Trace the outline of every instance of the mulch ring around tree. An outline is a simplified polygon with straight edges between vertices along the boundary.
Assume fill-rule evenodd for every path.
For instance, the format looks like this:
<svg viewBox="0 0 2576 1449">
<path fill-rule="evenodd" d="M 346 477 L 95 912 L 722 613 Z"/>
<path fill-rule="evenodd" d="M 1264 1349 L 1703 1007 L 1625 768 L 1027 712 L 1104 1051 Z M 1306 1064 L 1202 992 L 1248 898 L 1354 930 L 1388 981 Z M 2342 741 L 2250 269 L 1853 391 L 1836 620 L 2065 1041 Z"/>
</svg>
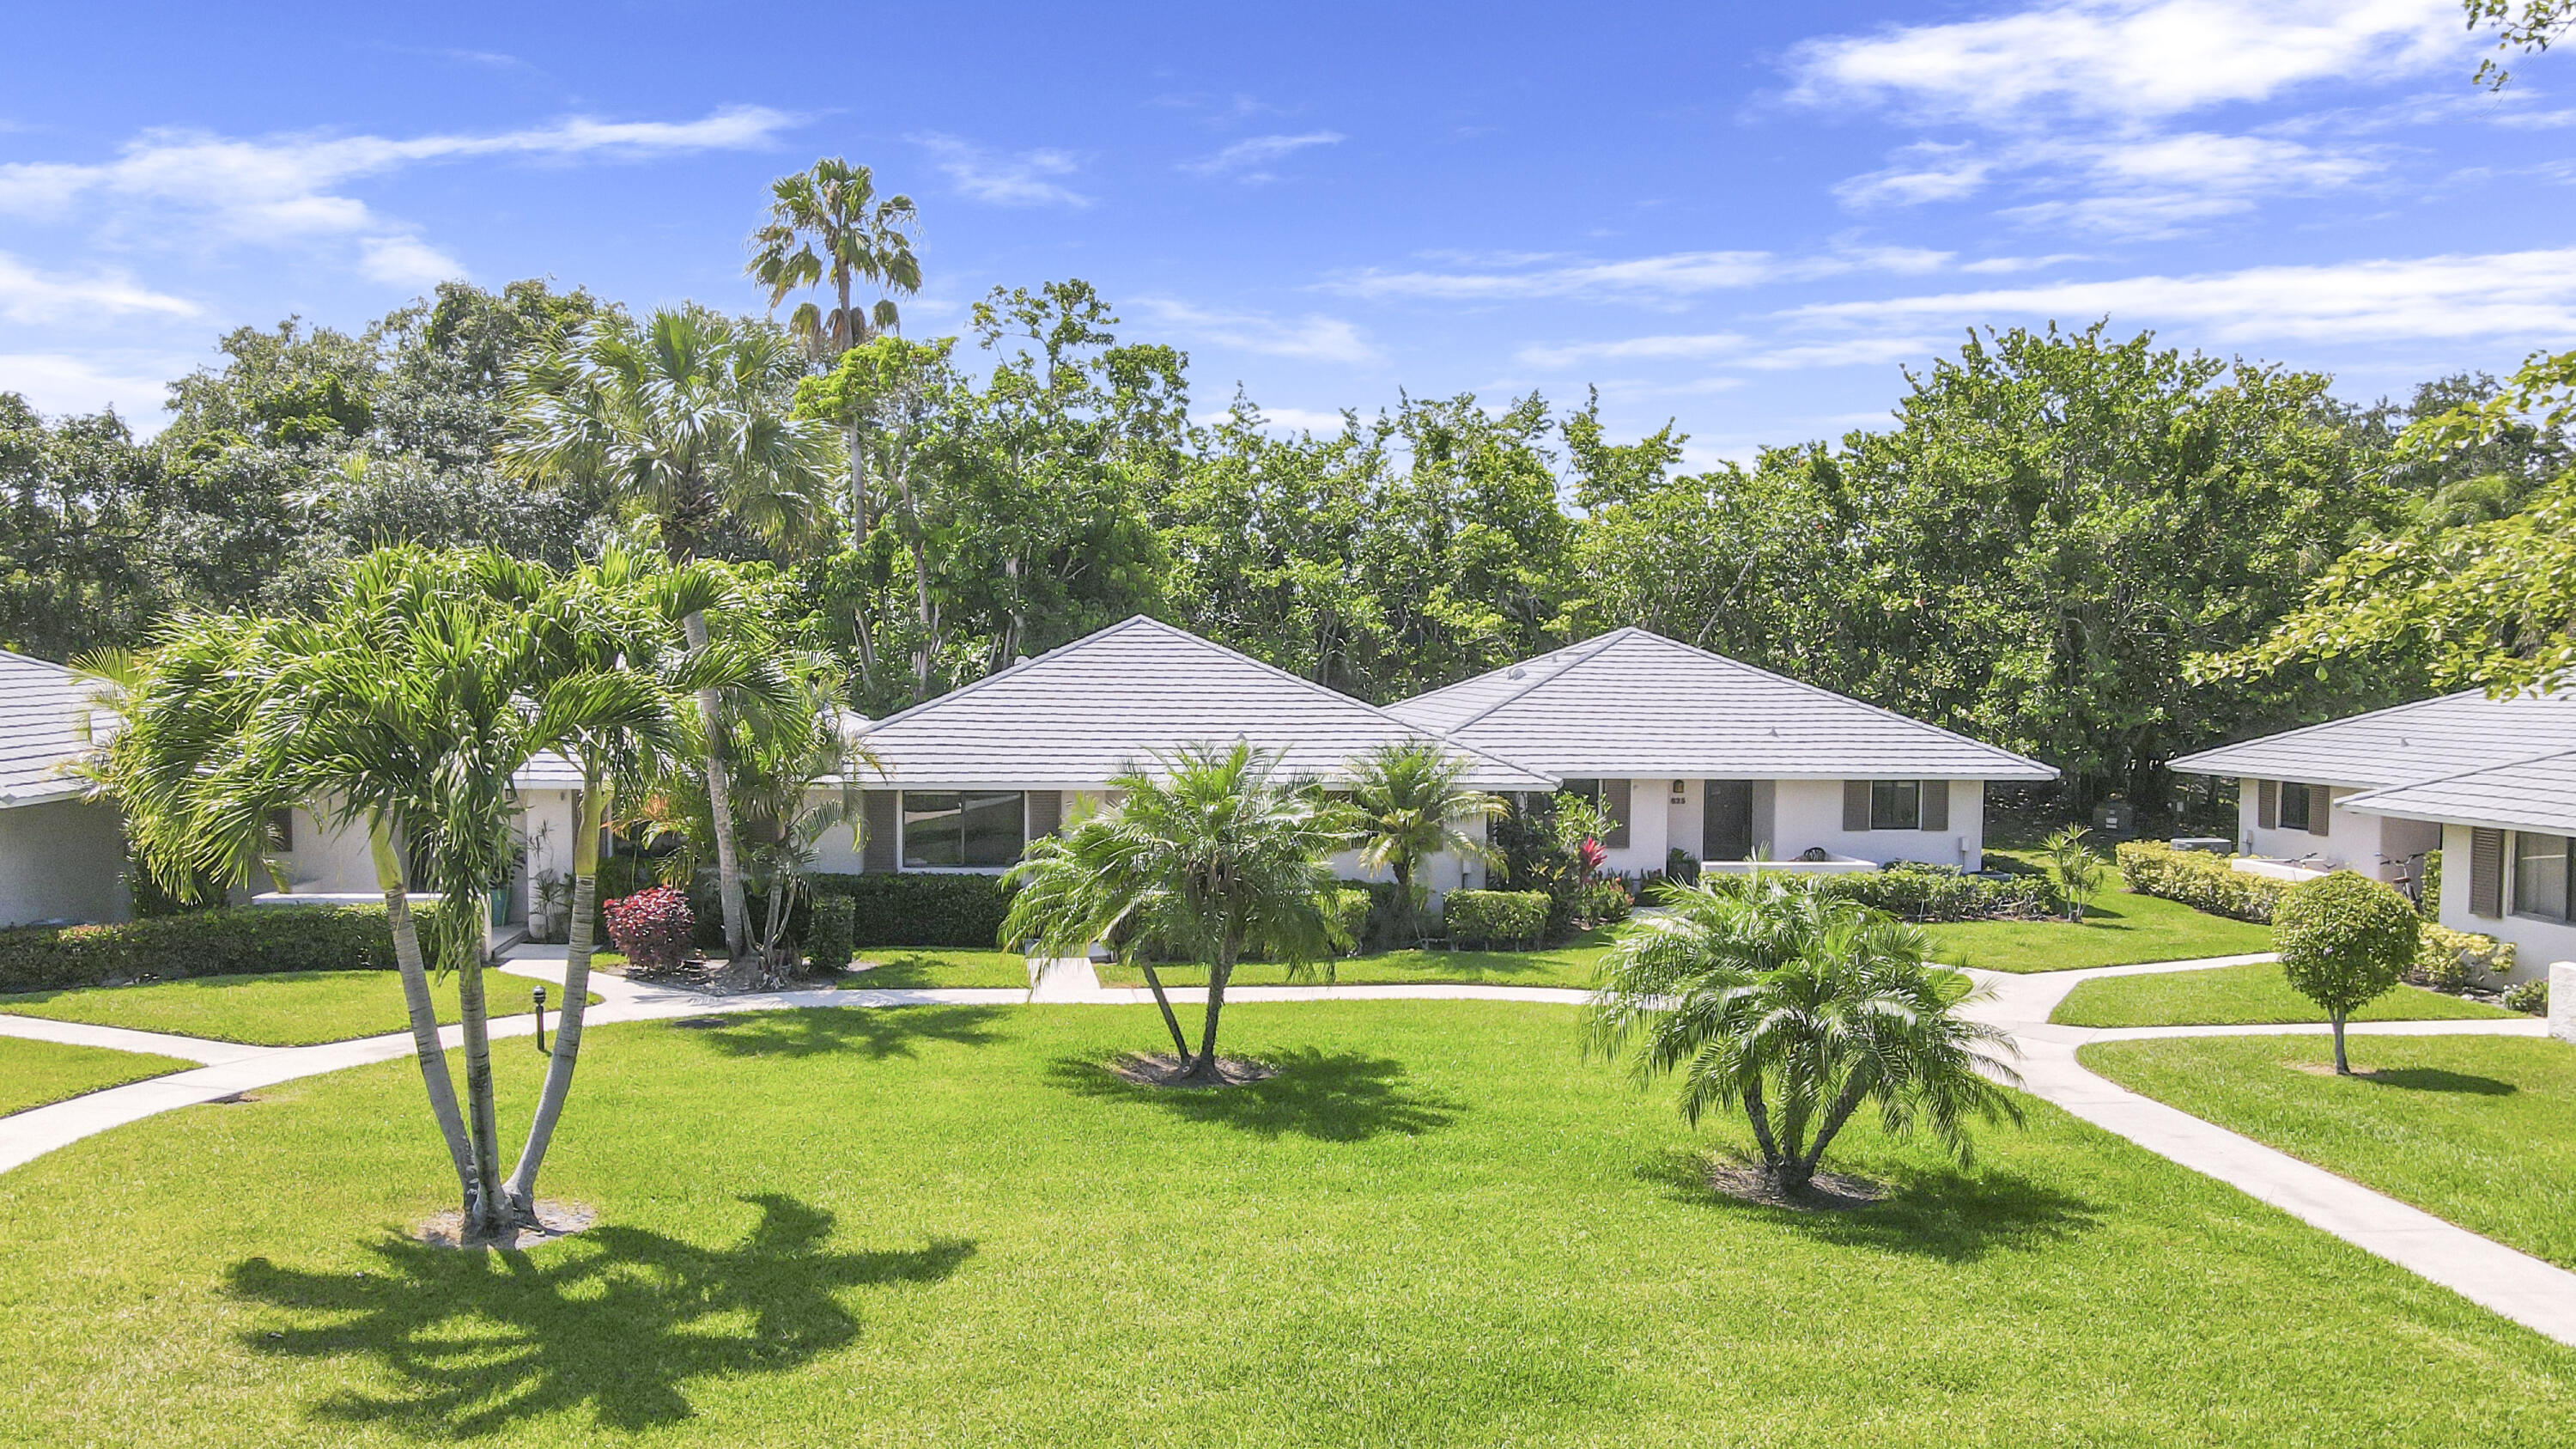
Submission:
<svg viewBox="0 0 2576 1449">
<path fill-rule="evenodd" d="M 1891 1185 L 1871 1179 L 1823 1170 L 1817 1171 L 1806 1189 L 1795 1194 L 1786 1193 L 1759 1163 L 1726 1156 L 1710 1160 L 1707 1179 L 1710 1187 L 1722 1195 L 1742 1201 L 1805 1212 L 1857 1210 L 1881 1202 L 1893 1193 Z"/>
<path fill-rule="evenodd" d="M 1216 1061 L 1215 1080 L 1183 1078 L 1181 1058 L 1171 1053 L 1138 1053 L 1122 1056 L 1104 1064 L 1107 1070 L 1129 1084 L 1142 1087 L 1189 1089 L 1229 1087 L 1251 1084 L 1276 1076 L 1278 1069 L 1270 1064 L 1244 1058 L 1220 1057 Z"/>
<path fill-rule="evenodd" d="M 539 1199 L 536 1204 L 536 1224 L 517 1224 L 499 1236 L 466 1238 L 462 1231 L 463 1216 L 460 1209 L 447 1209 L 431 1215 L 414 1228 L 411 1237 L 430 1246 L 447 1248 L 525 1250 L 541 1246 L 584 1231 L 598 1220 L 596 1209 L 586 1204 L 554 1199 Z"/>
</svg>

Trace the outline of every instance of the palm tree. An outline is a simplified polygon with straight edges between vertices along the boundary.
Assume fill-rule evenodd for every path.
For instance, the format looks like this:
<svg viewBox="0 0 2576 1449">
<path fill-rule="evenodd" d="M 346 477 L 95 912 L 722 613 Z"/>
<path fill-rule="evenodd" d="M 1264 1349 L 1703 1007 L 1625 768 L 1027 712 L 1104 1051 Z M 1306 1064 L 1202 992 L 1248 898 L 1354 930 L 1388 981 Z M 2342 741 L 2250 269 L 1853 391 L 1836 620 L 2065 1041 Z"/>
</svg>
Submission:
<svg viewBox="0 0 2576 1449">
<path fill-rule="evenodd" d="M 1491 865 L 1498 858 L 1479 832 L 1471 835 L 1458 827 L 1466 821 L 1499 819 L 1509 809 L 1500 797 L 1462 785 L 1469 763 L 1429 741 L 1385 742 L 1355 759 L 1350 765 L 1352 830 L 1360 842 L 1360 862 L 1369 869 L 1388 869 L 1394 878 L 1405 925 L 1410 929 L 1418 919 L 1421 891 L 1414 878 L 1422 862 L 1443 853 Z"/>
<path fill-rule="evenodd" d="M 1610 947 L 1587 1019 L 1587 1048 L 1611 1055 L 1635 1042 L 1631 1063 L 1641 1083 L 1669 1072 L 1681 1077 L 1680 1110 L 1693 1126 L 1710 1107 L 1742 1107 L 1770 1182 L 1786 1195 L 1806 1192 L 1826 1150 L 1857 1109 L 1873 1102 L 1892 1136 L 1923 1126 L 1964 1165 L 1970 1158 L 1968 1119 L 2021 1121 L 2017 1104 L 1990 1079 L 2019 1082 L 1996 1054 L 2010 1043 L 1999 1030 L 1962 1018 L 1956 980 L 1927 966 L 1923 933 L 1819 892 L 1811 880 L 1763 872 L 1666 890 L 1667 913 L 1641 921 Z"/>
<path fill-rule="evenodd" d="M 834 157 L 819 159 L 810 170 L 776 179 L 769 220 L 752 234 L 746 272 L 767 291 L 771 312 L 791 293 L 829 281 L 838 304 L 827 312 L 809 300 L 794 308 L 788 323 L 812 356 L 828 365 L 845 351 L 899 325 L 899 312 L 890 293 L 917 294 L 922 279 L 911 237 L 919 218 L 907 195 L 877 196 L 871 169 Z M 854 414 L 843 421 L 850 485 L 852 547 L 862 549 L 873 524 L 860 419 Z M 875 660 L 864 599 L 856 622 L 863 679 L 872 689 Z M 862 280 L 875 283 L 881 294 L 870 309 L 855 306 L 853 285 Z"/>
<path fill-rule="evenodd" d="M 2069 919 L 2079 923 L 2084 919 L 2089 901 L 2100 891 L 2108 872 L 2101 856 L 2090 848 L 2088 828 L 2072 823 L 2047 837 L 2043 843 L 2049 875 L 2065 900 Z"/>
<path fill-rule="evenodd" d="M 802 547 L 816 535 L 816 521 L 828 515 L 821 488 L 834 463 L 828 427 L 792 415 L 792 392 L 802 368 L 786 335 L 762 326 L 742 326 L 704 308 L 658 310 L 643 328 L 615 314 L 538 348 L 514 372 L 509 391 L 514 427 L 504 446 L 504 458 L 522 472 L 606 483 L 657 521 L 665 553 L 677 564 L 703 557 L 727 522 L 784 550 Z M 711 687 L 698 696 L 728 955 L 740 960 L 749 943 L 742 880 L 731 816 L 721 692 Z M 711 647 L 703 613 L 683 620 L 690 646 L 702 652 Z"/>
<path fill-rule="evenodd" d="M 1153 760 L 1153 768 L 1130 768 L 1109 783 L 1121 802 L 1037 843 L 1004 880 L 1015 893 L 999 938 L 1005 946 L 1026 944 L 1033 954 L 1076 955 L 1095 942 L 1158 943 L 1210 968 L 1200 1045 L 1193 1054 L 1154 967 L 1145 972 L 1179 1056 L 1178 1082 L 1212 1085 L 1225 1081 L 1218 1054 L 1218 1031 L 1227 983 L 1237 962 L 1250 953 L 1281 961 L 1294 973 L 1330 956 L 1335 929 L 1328 906 L 1337 887 L 1328 858 L 1344 841 L 1331 807 L 1303 782 L 1279 777 L 1279 756 L 1239 742 L 1226 751 L 1199 744 Z"/>
</svg>

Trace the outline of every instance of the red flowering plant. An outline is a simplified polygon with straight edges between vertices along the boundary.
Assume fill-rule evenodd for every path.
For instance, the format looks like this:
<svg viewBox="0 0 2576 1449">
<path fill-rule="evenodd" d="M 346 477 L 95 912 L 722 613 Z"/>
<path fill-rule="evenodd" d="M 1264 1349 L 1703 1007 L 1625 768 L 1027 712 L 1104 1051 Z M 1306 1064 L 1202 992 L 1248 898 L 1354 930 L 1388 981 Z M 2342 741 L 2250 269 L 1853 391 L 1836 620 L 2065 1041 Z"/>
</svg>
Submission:
<svg viewBox="0 0 2576 1449">
<path fill-rule="evenodd" d="M 1575 852 L 1580 869 L 1580 879 L 1588 881 L 1606 864 L 1607 852 L 1597 839 L 1587 837 L 1576 843 Z"/>
<path fill-rule="evenodd" d="M 656 886 L 604 904 L 610 938 L 635 973 L 664 974 L 676 972 L 691 952 L 696 921 L 684 893 L 669 886 Z"/>
</svg>

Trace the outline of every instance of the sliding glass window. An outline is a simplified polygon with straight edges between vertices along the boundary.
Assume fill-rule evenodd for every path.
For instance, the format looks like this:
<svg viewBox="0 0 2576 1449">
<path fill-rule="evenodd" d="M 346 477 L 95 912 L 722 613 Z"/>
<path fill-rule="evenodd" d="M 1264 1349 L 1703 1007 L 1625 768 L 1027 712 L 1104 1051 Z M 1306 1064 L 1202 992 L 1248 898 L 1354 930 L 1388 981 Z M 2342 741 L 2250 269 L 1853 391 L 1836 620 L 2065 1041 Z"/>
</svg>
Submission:
<svg viewBox="0 0 2576 1449">
<path fill-rule="evenodd" d="M 2515 837 L 2515 855 L 2513 913 L 2557 921 L 2570 921 L 2571 915 L 2571 860 L 2569 837 L 2518 832 Z"/>
<path fill-rule="evenodd" d="M 1019 860 L 1025 845 L 1025 794 L 1014 791 L 923 792 L 907 791 L 903 793 L 903 865 L 908 868 L 1009 866 Z"/>
</svg>

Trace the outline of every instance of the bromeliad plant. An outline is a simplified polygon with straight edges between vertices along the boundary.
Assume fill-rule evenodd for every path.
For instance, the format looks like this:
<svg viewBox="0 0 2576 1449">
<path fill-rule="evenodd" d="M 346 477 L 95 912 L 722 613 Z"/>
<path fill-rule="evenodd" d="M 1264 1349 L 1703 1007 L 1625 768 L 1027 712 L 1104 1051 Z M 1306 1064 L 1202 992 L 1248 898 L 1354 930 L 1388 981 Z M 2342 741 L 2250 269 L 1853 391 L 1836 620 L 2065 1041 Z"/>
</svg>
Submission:
<svg viewBox="0 0 2576 1449">
<path fill-rule="evenodd" d="M 1608 950 L 1586 1023 L 1587 1049 L 1607 1056 L 1626 1053 L 1641 1084 L 1670 1073 L 1681 1079 L 1680 1111 L 1694 1126 L 1710 1109 L 1740 1108 L 1751 1127 L 1766 1178 L 1784 1195 L 1807 1192 L 1827 1149 L 1855 1113 L 1872 1105 L 1891 1136 L 1926 1129 L 1964 1165 L 1971 1159 L 1970 1121 L 2021 1121 L 2018 1106 L 1994 1081 L 2018 1083 L 2000 1055 L 2011 1048 L 2003 1033 L 1960 1016 L 1955 980 L 1927 966 L 1923 933 L 1817 891 L 1809 879 L 1761 872 L 1666 888 L 1667 912 L 1635 924 Z"/>
</svg>

